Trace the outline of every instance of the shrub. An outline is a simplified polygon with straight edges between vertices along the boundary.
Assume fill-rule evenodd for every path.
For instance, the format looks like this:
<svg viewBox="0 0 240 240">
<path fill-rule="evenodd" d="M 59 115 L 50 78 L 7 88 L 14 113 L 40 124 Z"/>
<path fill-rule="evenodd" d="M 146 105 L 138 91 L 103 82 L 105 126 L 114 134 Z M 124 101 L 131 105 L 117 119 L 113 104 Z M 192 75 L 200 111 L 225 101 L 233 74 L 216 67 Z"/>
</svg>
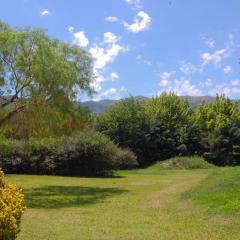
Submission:
<svg viewBox="0 0 240 240">
<path fill-rule="evenodd" d="M 3 141 L 0 145 L 0 165 L 7 173 L 48 174 L 57 175 L 80 176 L 101 176 L 111 174 L 112 170 L 118 168 L 119 164 L 125 162 L 126 166 L 126 159 L 124 159 L 124 152 L 108 138 L 101 134 L 90 131 L 92 132 L 82 133 L 69 137 L 63 137 L 56 139 L 50 138 L 39 140 L 20 141 L 14 140 Z"/>
<path fill-rule="evenodd" d="M 136 155 L 129 149 L 124 149 L 117 154 L 119 154 L 118 158 L 119 160 L 117 165 L 117 169 L 120 170 L 134 169 L 138 167 L 139 166 Z"/>
<path fill-rule="evenodd" d="M 24 212 L 25 208 L 24 197 L 22 191 L 18 188 L 15 185 L 11 184 L 8 185 L 4 183 L 4 175 L 0 168 L 0 239 L 5 240 L 12 240 L 16 239 L 17 234 L 20 232 L 20 223 L 21 217 Z"/>
</svg>

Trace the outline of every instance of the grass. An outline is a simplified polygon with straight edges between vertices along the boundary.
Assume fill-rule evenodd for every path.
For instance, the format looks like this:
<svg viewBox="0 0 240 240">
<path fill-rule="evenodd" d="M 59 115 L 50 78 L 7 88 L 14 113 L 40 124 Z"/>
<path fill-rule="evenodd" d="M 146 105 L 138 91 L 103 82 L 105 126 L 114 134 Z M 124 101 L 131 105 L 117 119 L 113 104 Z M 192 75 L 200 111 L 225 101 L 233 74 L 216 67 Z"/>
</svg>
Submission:
<svg viewBox="0 0 240 240">
<path fill-rule="evenodd" d="M 103 179 L 91 178 L 75 178 L 67 177 L 11 175 L 7 176 L 8 181 L 14 182 L 23 187 L 26 198 L 28 209 L 23 218 L 21 230 L 18 240 L 127 240 L 225 240 L 240 240 L 240 217 L 237 213 L 225 215 L 222 211 L 218 211 L 214 214 L 209 214 L 209 210 L 212 206 L 213 196 L 207 200 L 212 188 L 219 189 L 219 199 L 225 196 L 221 194 L 222 189 L 230 188 L 240 172 L 240 168 L 211 169 L 180 170 L 176 169 L 166 170 L 157 164 L 147 169 L 130 171 L 121 171 L 118 178 L 107 178 Z M 229 180 L 229 175 L 234 176 L 230 181 L 229 185 L 224 185 L 224 179 Z M 232 194 L 232 200 L 239 198 L 239 189 L 237 195 Z M 220 189 L 216 186 L 220 178 Z"/>
<path fill-rule="evenodd" d="M 183 197 L 190 198 L 204 205 L 208 208 L 209 213 L 214 214 L 222 214 L 227 215 L 240 214 L 240 168 L 222 168 L 215 171 L 211 172 L 211 174 L 200 184 L 184 194 Z"/>
<path fill-rule="evenodd" d="M 191 157 L 175 157 L 165 161 L 157 163 L 160 167 L 160 168 L 169 169 L 208 169 L 216 167 L 206 161 L 201 157 L 197 156 L 193 156 Z"/>
</svg>

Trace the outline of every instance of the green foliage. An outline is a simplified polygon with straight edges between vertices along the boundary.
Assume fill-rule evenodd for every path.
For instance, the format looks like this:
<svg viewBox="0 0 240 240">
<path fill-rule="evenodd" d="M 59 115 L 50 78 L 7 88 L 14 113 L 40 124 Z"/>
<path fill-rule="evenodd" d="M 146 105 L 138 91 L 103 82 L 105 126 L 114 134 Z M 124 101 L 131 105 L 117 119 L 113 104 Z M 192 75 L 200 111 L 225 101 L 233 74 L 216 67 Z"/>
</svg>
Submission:
<svg viewBox="0 0 240 240">
<path fill-rule="evenodd" d="M 224 166 L 228 165 L 229 166 L 233 166 L 240 165 L 240 123 L 239 121 L 218 130 L 216 130 L 208 135 L 208 136 L 204 138 L 203 143 L 204 141 L 205 150 L 204 155 L 207 160 L 217 165 Z"/>
<path fill-rule="evenodd" d="M 195 117 L 195 122 L 198 126 L 200 129 L 202 134 L 205 135 L 216 130 L 220 130 L 232 124 L 232 122 L 240 119 L 240 113 L 236 102 L 234 102 L 227 98 L 223 95 L 219 96 L 217 94 L 215 101 L 210 103 L 202 103 L 198 108 Z"/>
<path fill-rule="evenodd" d="M 240 180 L 239 182 L 240 168 L 222 168 L 215 171 L 213 171 L 201 184 L 185 194 L 184 196 L 192 199 L 204 205 L 208 210 L 208 212 L 216 214 L 229 214 L 231 215 L 240 213 Z"/>
<path fill-rule="evenodd" d="M 201 157 L 197 156 L 192 156 L 194 157 L 175 157 L 168 160 L 166 160 L 160 163 L 157 163 L 164 169 L 207 169 L 214 168 L 214 165 L 213 165 L 209 163 Z"/>
<path fill-rule="evenodd" d="M 98 117 L 96 123 L 96 130 L 100 131 L 111 138 L 114 142 L 118 144 L 122 147 L 131 149 L 137 156 L 140 163 L 143 161 L 143 156 L 147 146 L 146 143 L 146 134 L 149 130 L 149 125 L 147 117 L 144 112 L 143 103 L 133 98 L 129 98 L 121 101 L 112 107 L 107 111 Z"/>
<path fill-rule="evenodd" d="M 156 161 L 165 159 L 177 155 L 188 155 L 196 153 L 199 147 L 199 135 L 198 128 L 192 124 L 192 117 L 194 113 L 187 101 L 180 100 L 177 96 L 171 93 L 169 94 L 164 93 L 160 96 L 146 101 L 139 101 L 132 98 L 124 100 L 112 107 L 106 112 L 98 117 L 96 129 L 104 133 L 121 146 L 130 148 L 138 157 L 138 161 L 141 166 L 146 166 Z"/>
<path fill-rule="evenodd" d="M 129 168 L 137 164 L 134 155 L 127 154 L 120 149 L 107 138 L 99 133 L 89 132 L 87 133 L 81 133 L 70 137 L 52 138 L 37 140 L 31 139 L 27 141 L 10 140 L 2 142 L 0 145 L 1 154 L 0 155 L 0 165 L 7 173 L 42 174 L 51 174 L 77 176 L 101 176 L 111 174 L 112 170 L 127 166 L 129 160 Z"/>
<path fill-rule="evenodd" d="M 178 96 L 173 93 L 163 93 L 163 94 L 159 96 L 146 101 L 145 102 L 144 106 L 145 112 L 147 116 L 150 116 L 152 121 L 159 121 L 164 122 L 167 128 L 172 129 L 182 128 L 184 125 L 188 125 L 190 123 L 193 112 L 193 111 L 189 106 L 189 104 L 187 100 L 181 100 Z"/>
<path fill-rule="evenodd" d="M 52 132 L 49 130 L 43 132 L 44 128 L 48 129 L 53 128 L 56 122 L 56 129 L 52 131 L 54 136 L 60 134 L 55 130 L 61 125 L 67 124 L 72 121 L 76 121 L 75 108 L 73 102 L 81 91 L 89 94 L 93 91 L 90 86 L 93 79 L 92 68 L 92 60 L 89 54 L 84 50 L 49 37 L 42 31 L 38 29 L 12 29 L 6 24 L 0 21 L 0 76 L 1 80 L 0 89 L 0 125 L 6 134 L 15 137 L 23 138 L 28 137 L 35 137 L 39 134 L 41 138 Z M 65 129 L 71 129 L 69 127 L 74 125 L 69 124 Z M 16 132 L 20 134 L 14 136 Z M 41 131 L 46 134 L 41 135 Z"/>
</svg>

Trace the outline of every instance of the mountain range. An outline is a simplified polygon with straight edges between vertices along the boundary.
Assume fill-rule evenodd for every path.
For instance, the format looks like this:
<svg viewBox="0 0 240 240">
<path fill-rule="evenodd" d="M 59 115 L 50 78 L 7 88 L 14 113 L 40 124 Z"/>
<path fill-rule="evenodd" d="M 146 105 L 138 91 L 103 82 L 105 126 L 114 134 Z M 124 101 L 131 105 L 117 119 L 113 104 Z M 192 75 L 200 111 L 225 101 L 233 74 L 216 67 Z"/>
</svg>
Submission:
<svg viewBox="0 0 240 240">
<path fill-rule="evenodd" d="M 104 112 L 110 107 L 114 105 L 120 101 L 122 99 L 118 100 L 104 99 L 105 100 L 95 101 L 89 101 L 83 102 L 83 104 L 96 114 L 100 114 Z M 208 103 L 214 101 L 215 97 L 207 96 L 180 96 L 181 99 L 188 99 L 190 106 L 197 106 L 204 101 Z M 137 96 L 133 98 L 140 100 L 145 100 L 149 98 L 141 96 Z M 237 101 L 239 108 L 240 106 L 240 100 L 235 100 L 233 101 Z"/>
</svg>

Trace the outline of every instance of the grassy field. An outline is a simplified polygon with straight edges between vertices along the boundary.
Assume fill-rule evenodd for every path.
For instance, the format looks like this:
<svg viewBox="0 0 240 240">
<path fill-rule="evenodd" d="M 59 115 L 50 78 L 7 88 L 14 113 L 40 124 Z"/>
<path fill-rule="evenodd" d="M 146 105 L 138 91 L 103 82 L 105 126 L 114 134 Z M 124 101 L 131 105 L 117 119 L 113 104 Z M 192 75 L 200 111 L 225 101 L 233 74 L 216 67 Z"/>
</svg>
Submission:
<svg viewBox="0 0 240 240">
<path fill-rule="evenodd" d="M 130 240 L 201 240 L 240 239 L 240 215 L 235 212 L 240 212 L 240 168 L 233 169 L 229 168 L 223 169 L 214 168 L 193 170 L 180 170 L 164 169 L 160 164 L 156 165 L 144 170 L 124 171 L 119 172 L 117 177 L 104 179 L 88 178 L 76 178 L 62 177 L 10 175 L 7 179 L 20 185 L 24 190 L 28 209 L 24 216 L 22 223 L 22 231 L 18 239 L 23 240 Z"/>
</svg>

